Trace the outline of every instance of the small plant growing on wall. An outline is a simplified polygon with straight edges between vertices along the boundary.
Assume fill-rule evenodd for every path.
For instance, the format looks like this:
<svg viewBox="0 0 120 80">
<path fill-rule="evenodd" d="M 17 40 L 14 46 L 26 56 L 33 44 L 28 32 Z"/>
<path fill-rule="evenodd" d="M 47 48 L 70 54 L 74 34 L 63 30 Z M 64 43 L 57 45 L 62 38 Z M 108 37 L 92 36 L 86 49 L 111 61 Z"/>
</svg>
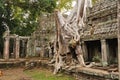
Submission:
<svg viewBox="0 0 120 80">
<path fill-rule="evenodd" d="M 97 62 L 101 62 L 101 59 L 99 55 L 97 55 L 93 57 L 92 60 L 92 61 Z"/>
</svg>

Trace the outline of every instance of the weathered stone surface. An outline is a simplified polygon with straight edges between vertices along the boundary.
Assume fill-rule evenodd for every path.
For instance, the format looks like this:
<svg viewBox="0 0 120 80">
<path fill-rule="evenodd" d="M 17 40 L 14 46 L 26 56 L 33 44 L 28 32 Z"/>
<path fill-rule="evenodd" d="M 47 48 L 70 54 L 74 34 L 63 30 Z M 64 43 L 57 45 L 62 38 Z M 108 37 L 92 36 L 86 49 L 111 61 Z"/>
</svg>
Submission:
<svg viewBox="0 0 120 80">
<path fill-rule="evenodd" d="M 88 22 L 86 23 L 88 23 L 86 27 L 88 27 L 84 30 L 84 34 L 82 35 L 82 39 L 86 41 L 91 40 L 96 40 L 104 38 L 116 38 L 117 36 L 117 28 L 118 30 L 117 25 L 118 27 L 117 22 L 117 0 L 102 0 L 102 1 L 100 0 L 100 3 L 98 0 L 98 4 L 97 2 L 93 7 L 88 10 L 87 18 Z"/>
</svg>

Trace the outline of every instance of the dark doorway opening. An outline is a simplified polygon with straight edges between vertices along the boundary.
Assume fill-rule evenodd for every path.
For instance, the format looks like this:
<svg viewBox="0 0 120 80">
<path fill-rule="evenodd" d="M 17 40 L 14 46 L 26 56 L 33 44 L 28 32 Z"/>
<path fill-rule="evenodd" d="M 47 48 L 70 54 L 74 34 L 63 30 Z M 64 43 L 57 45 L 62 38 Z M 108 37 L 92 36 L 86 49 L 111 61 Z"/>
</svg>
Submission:
<svg viewBox="0 0 120 80">
<path fill-rule="evenodd" d="M 93 62 L 91 61 L 99 62 L 101 58 L 101 44 L 100 40 L 95 40 L 97 41 L 87 41 L 85 42 L 87 47 L 88 56 L 88 60 L 87 61 Z"/>
<path fill-rule="evenodd" d="M 113 38 L 115 39 L 107 39 L 108 47 L 109 52 L 108 56 L 109 54 L 108 59 L 109 64 L 115 64 L 113 63 L 117 64 L 118 62 L 118 56 L 117 58 L 118 54 L 118 43 L 117 38 Z"/>
<path fill-rule="evenodd" d="M 20 40 L 20 55 L 19 53 L 20 58 L 25 58 L 26 57 L 27 49 L 27 40 Z"/>
<path fill-rule="evenodd" d="M 0 59 L 3 59 L 4 53 L 3 55 L 4 51 L 4 40 L 3 36 L 4 36 L 5 29 L 3 25 L 1 25 L 0 30 Z"/>
<path fill-rule="evenodd" d="M 15 39 L 14 38 L 10 38 L 9 47 L 9 58 L 15 58 Z"/>
<path fill-rule="evenodd" d="M 4 51 L 3 52 L 4 48 L 4 39 L 2 38 L 0 38 L 0 59 L 3 59 L 3 55 Z"/>
</svg>

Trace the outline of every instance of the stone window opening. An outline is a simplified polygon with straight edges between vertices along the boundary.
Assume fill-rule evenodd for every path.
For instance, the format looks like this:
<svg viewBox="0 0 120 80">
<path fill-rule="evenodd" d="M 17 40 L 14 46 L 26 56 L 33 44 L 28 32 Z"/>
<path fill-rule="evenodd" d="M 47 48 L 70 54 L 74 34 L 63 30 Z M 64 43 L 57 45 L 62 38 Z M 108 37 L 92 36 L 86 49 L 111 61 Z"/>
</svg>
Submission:
<svg viewBox="0 0 120 80">
<path fill-rule="evenodd" d="M 88 56 L 86 61 L 89 62 L 100 62 L 101 60 L 101 45 L 100 40 L 95 40 L 97 41 L 87 41 L 85 42 L 87 47 L 87 56 Z"/>
</svg>

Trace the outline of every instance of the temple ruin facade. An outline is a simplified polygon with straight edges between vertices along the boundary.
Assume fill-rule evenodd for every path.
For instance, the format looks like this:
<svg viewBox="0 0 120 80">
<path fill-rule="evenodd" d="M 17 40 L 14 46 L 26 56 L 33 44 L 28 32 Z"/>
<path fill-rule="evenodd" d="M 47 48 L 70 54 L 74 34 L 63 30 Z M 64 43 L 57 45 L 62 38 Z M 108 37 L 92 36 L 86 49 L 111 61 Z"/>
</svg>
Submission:
<svg viewBox="0 0 120 80">
<path fill-rule="evenodd" d="M 95 74 L 96 76 L 97 71 L 93 69 L 99 69 L 103 71 L 103 72 L 106 71 L 110 76 L 112 71 L 112 73 L 113 73 L 111 78 L 117 74 L 120 70 L 118 67 L 120 65 L 119 56 L 119 33 L 118 35 L 119 29 L 119 6 L 120 8 L 119 1 L 117 0 L 98 0 L 91 8 L 90 4 L 88 7 L 87 2 L 88 4 L 91 3 L 87 0 L 77 0 L 78 3 L 74 8 L 70 15 L 67 19 L 62 16 L 59 11 L 56 11 L 56 20 L 57 32 L 57 36 L 58 36 L 56 40 L 58 41 L 58 46 L 59 44 L 58 50 L 58 52 L 56 48 L 56 53 L 59 57 L 56 56 L 55 71 L 55 72 L 59 71 L 60 66 L 61 67 L 64 68 L 65 61 L 61 59 L 67 59 L 67 54 L 72 54 L 72 53 L 73 52 L 67 51 L 66 43 L 67 44 L 69 45 L 69 42 L 75 42 L 76 45 L 74 49 L 75 53 L 73 53 L 75 55 L 76 55 L 78 62 L 83 68 L 83 66 L 87 68 L 88 68 L 88 65 L 93 71 L 93 75 Z M 84 68 L 80 69 L 82 67 L 80 67 L 76 70 L 83 72 L 87 70 L 85 69 L 84 71 Z M 73 56 L 73 54 L 72 57 L 69 61 L 72 60 Z M 113 78 L 116 79 L 116 78 L 117 77 Z M 94 62 L 96 63 L 91 63 Z M 88 73 L 89 75 L 89 70 Z M 87 4 L 87 8 L 86 6 Z M 115 75 L 114 73 L 115 71 Z"/>
<path fill-rule="evenodd" d="M 120 0 L 98 0 L 98 2 L 91 7 L 86 7 L 86 15 L 82 17 L 86 17 L 84 21 L 84 26 L 77 28 L 79 26 L 76 27 L 76 23 L 75 19 L 79 20 L 80 22 L 79 17 L 81 20 L 81 16 L 82 12 L 80 13 L 79 13 L 82 8 L 75 8 L 76 12 L 74 10 L 73 12 L 74 14 L 68 19 L 68 23 L 66 25 L 67 19 L 66 21 L 62 20 L 62 16 L 56 11 L 58 13 L 53 16 L 57 18 L 55 19 L 57 20 L 53 20 L 53 17 L 44 15 L 44 18 L 41 18 L 40 23 L 41 21 L 40 26 L 37 30 L 32 33 L 31 37 L 14 35 L 10 34 L 4 37 L 4 47 L 3 54 L 0 60 L 7 60 L 5 61 L 12 59 L 18 60 L 22 58 L 24 58 L 24 59 L 29 56 L 33 56 L 37 55 L 38 58 L 43 58 L 47 56 L 47 58 L 53 58 L 54 68 L 56 68 L 59 70 L 56 70 L 56 72 L 60 70 L 57 68 L 60 68 L 61 70 L 61 65 L 63 69 L 65 69 L 69 68 L 68 72 L 81 73 L 87 74 L 89 75 L 102 77 L 100 80 L 103 80 L 103 78 L 104 77 L 108 79 L 118 79 L 118 73 L 120 74 L 120 46 Z M 67 51 L 66 49 L 70 46 L 68 46 L 70 41 L 73 37 L 76 38 L 76 42 L 77 46 L 81 49 L 74 50 L 77 48 Z M 77 68 L 79 64 L 80 64 L 80 60 L 84 62 L 82 67 L 80 66 L 76 69 L 75 70 L 77 64 Z M 51 49 L 51 46 L 48 47 L 49 43 L 49 41 L 51 41 L 55 44 L 52 44 L 52 48 Z M 95 62 L 92 66 L 88 67 L 89 66 L 86 67 L 87 64 L 92 64 L 90 63 Z M 75 67 L 70 69 L 71 63 L 75 63 L 74 64 Z M 50 55 L 50 50 L 52 50 L 54 47 L 54 51 L 52 51 L 54 54 Z M 57 35 L 55 36 L 55 26 L 59 27 L 56 27 L 56 33 Z M 68 67 L 63 67 L 64 63 Z M 83 61 L 82 56 L 83 54 L 84 61 Z M 49 51 L 46 50 L 50 47 Z M 54 21 L 56 21 L 56 26 L 54 22 Z M 77 13 L 77 10 L 78 9 L 79 12 Z M 79 38 L 78 34 L 80 34 Z M 56 49 L 56 53 L 55 53 L 55 49 Z M 83 1 L 84 3 L 84 0 L 80 0 Z M 78 51 L 78 54 L 74 54 L 77 53 Z M 54 66 L 58 65 L 57 66 L 57 67 Z M 75 41 L 74 39 L 73 42 Z M 57 62 L 59 63 L 54 63 Z"/>
<path fill-rule="evenodd" d="M 118 0 L 100 0 L 100 2 L 97 2 L 93 7 L 88 9 L 87 14 L 86 26 L 83 30 L 83 35 L 81 36 L 83 48 L 85 60 L 88 61 L 94 61 L 94 60 L 96 57 L 105 64 L 109 64 L 116 63 L 117 65 L 118 61 L 118 20 L 117 16 L 118 12 L 117 9 L 118 11 Z"/>
<path fill-rule="evenodd" d="M 8 61 L 12 59 L 17 60 L 19 60 L 21 58 L 26 58 L 27 54 L 27 52 L 28 44 L 27 44 L 30 37 L 20 36 L 19 36 L 15 34 L 9 34 L 5 36 L 4 39 L 4 46 L 3 55 L 0 56 L 2 56 L 0 60 L 5 61 L 3 60 Z"/>
</svg>

